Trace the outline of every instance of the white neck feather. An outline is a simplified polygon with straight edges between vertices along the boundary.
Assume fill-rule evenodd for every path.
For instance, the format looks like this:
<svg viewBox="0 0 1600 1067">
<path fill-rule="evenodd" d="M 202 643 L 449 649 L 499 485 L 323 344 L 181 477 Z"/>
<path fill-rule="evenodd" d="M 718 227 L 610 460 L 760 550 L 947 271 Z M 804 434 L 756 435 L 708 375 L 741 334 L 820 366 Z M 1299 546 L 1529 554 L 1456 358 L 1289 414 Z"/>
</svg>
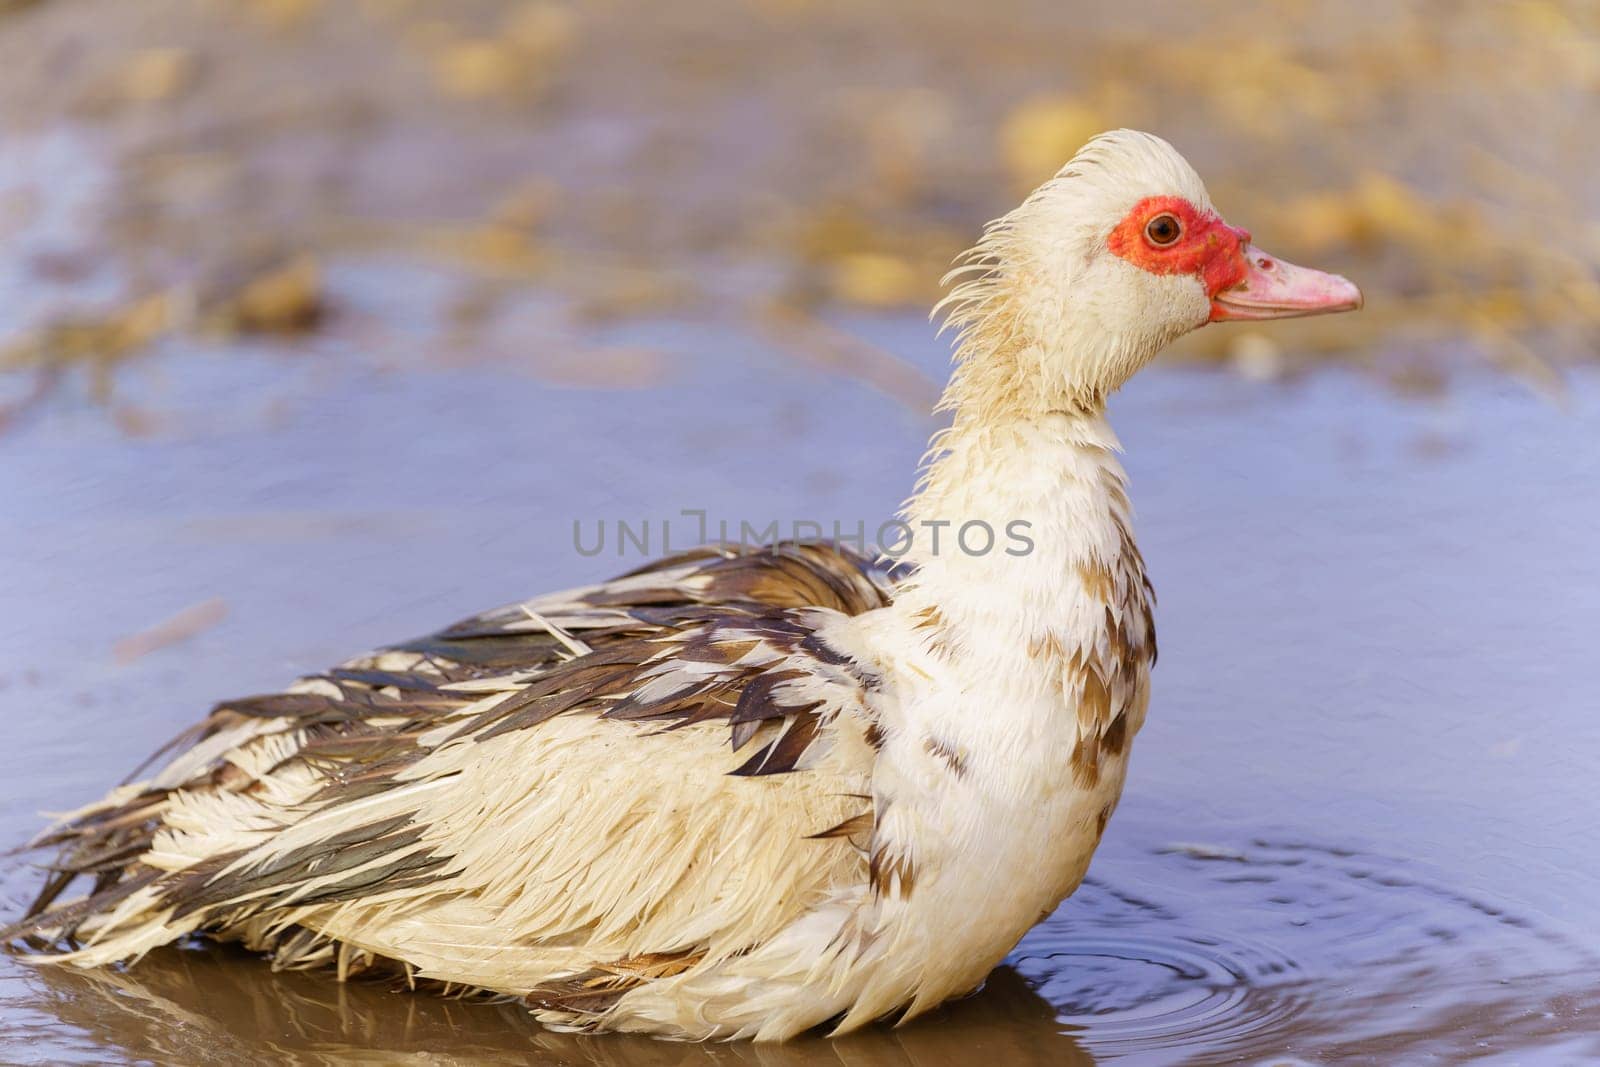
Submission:
<svg viewBox="0 0 1600 1067">
<path fill-rule="evenodd" d="M 1092 641 L 1104 623 L 1102 597 L 1085 597 L 1085 574 L 1123 576 L 1142 585 L 1143 571 L 1131 538 L 1131 515 L 1115 436 L 1101 413 L 1052 413 L 1029 419 L 958 423 L 935 440 L 936 453 L 903 513 L 915 536 L 907 560 L 917 568 L 895 603 L 946 644 L 995 657 L 1051 640 L 1073 646 Z M 989 530 L 994 532 L 994 545 L 984 552 Z"/>
<path fill-rule="evenodd" d="M 1175 302 L 1169 279 L 1156 279 L 1113 257 L 1087 255 L 1098 232 L 1084 220 L 1082 178 L 1071 167 L 990 228 L 956 274 L 978 272 L 955 287 L 944 305 L 957 332 L 956 369 L 939 407 L 952 413 L 952 426 L 934 439 L 923 475 L 903 513 L 915 536 L 909 558 L 917 571 L 897 596 L 894 610 L 920 646 L 957 678 L 1012 676 L 1025 689 L 1060 692 L 1064 673 L 1080 691 L 1091 674 L 1131 698 L 1154 655 L 1154 633 L 1143 563 L 1133 539 L 1131 510 L 1115 437 L 1104 417 L 1104 398 L 1190 324 L 1146 312 Z M 960 533 L 973 528 L 996 535 L 993 549 L 976 553 Z"/>
</svg>

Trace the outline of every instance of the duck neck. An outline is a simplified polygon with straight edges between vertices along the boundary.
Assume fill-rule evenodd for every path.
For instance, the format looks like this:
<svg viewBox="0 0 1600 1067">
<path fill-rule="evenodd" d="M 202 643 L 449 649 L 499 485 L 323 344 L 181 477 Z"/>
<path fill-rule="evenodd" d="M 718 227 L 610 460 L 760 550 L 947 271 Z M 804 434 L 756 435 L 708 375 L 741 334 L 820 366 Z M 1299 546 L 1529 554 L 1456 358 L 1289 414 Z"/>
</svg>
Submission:
<svg viewBox="0 0 1600 1067">
<path fill-rule="evenodd" d="M 1134 541 L 1118 441 L 1098 407 L 1017 417 L 966 417 L 958 407 L 954 424 L 934 440 L 932 458 L 902 515 L 914 537 L 906 557 L 916 568 L 897 604 L 932 652 L 952 661 L 976 657 L 987 666 L 1039 659 L 1047 648 L 1062 656 L 1098 657 L 1117 654 L 1113 645 L 1153 646 L 1143 564 Z"/>
</svg>

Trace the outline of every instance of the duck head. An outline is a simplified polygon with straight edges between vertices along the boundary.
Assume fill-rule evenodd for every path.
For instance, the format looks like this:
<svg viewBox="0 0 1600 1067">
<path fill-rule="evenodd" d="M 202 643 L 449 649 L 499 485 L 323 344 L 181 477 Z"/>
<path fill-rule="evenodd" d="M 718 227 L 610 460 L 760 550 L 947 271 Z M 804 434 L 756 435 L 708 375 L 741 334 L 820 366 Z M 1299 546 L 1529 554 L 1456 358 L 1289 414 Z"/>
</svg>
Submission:
<svg viewBox="0 0 1600 1067">
<path fill-rule="evenodd" d="M 1094 138 L 1054 177 L 1040 186 L 1014 211 L 993 223 L 946 281 L 960 280 L 941 306 L 951 309 L 947 323 L 959 329 L 958 366 L 944 405 L 957 411 L 1011 409 L 1026 414 L 1055 410 L 1097 410 L 1106 397 L 1173 340 L 1208 323 L 1294 317 L 1359 309 L 1363 300 L 1359 288 L 1341 276 L 1292 265 L 1253 246 L 1250 233 L 1223 220 L 1195 171 L 1169 143 L 1150 134 L 1119 129 Z"/>
</svg>

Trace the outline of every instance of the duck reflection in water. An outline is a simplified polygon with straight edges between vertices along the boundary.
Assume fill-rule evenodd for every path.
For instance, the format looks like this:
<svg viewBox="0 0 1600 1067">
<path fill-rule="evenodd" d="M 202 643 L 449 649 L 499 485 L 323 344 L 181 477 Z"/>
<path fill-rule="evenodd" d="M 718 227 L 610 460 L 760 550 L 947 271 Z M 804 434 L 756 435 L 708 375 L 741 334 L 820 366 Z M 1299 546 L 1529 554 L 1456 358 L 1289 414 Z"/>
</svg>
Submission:
<svg viewBox="0 0 1600 1067">
<path fill-rule="evenodd" d="M 1055 1010 L 1010 967 L 996 968 L 982 990 L 904 1028 L 876 1027 L 842 1039 L 803 1038 L 783 1045 L 732 1043 L 697 1044 L 622 1035 L 593 1036 L 546 1031 L 516 1004 L 405 995 L 380 982 L 327 983 L 316 976 L 244 965 L 249 954 L 230 946 L 197 945 L 154 952 L 133 968 L 86 970 L 38 967 L 27 976 L 39 1005 L 48 1004 L 54 1017 L 41 1023 L 58 1035 L 62 1024 L 80 1033 L 82 1045 L 107 1058 L 204 1065 L 259 1061 L 265 1055 L 304 1065 L 456 1061 L 486 1064 L 544 1063 L 601 1067 L 689 1067 L 696 1064 L 750 1064 L 772 1067 L 837 1064 L 855 1067 L 965 1067 L 980 1048 L 996 1063 L 1084 1067 L 1096 1061 L 1055 1018 Z"/>
</svg>

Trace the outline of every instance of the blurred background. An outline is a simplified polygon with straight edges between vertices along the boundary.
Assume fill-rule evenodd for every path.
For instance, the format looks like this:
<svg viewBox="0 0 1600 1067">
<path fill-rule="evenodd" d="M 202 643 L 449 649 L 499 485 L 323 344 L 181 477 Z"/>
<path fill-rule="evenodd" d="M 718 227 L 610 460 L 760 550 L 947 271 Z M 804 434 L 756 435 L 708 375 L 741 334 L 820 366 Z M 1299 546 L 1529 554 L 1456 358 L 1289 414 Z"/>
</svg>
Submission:
<svg viewBox="0 0 1600 1067">
<path fill-rule="evenodd" d="M 429 1062 L 642 1062 L 967 1063 L 980 1054 L 1038 1063 L 1576 1062 L 1599 1055 L 1600 855 L 1591 784 L 1600 745 L 1587 679 L 1599 617 L 1600 421 L 1600 7 L 1588 2 L 901 2 L 897 0 L 687 0 L 674 4 L 349 0 L 0 0 L 0 722 L 0 828 L 8 845 L 106 787 L 220 696 L 276 688 L 297 674 L 492 605 L 636 565 L 574 552 L 573 522 L 660 519 L 692 507 L 735 521 L 882 522 L 908 492 L 949 354 L 924 316 L 953 257 L 1096 131 L 1130 125 L 1164 135 L 1195 163 L 1223 213 L 1276 255 L 1353 277 L 1368 295 L 1360 315 L 1200 330 L 1115 401 L 1159 605 L 1163 656 L 1130 787 L 1085 889 L 1028 938 L 985 993 L 924 1027 L 759 1052 L 554 1037 L 511 1012 L 289 978 L 216 949 L 162 952 L 126 973 L 86 977 L 0 965 L 0 1039 L 15 1062 L 236 1062 L 269 1054 L 340 1063 L 364 1053 Z M 21 906 L 31 874 L 12 860 L 5 904 Z"/>
<path fill-rule="evenodd" d="M 806 332 L 807 320 L 834 310 L 922 311 L 953 256 L 1096 131 L 1122 125 L 1159 130 L 1205 174 L 1216 202 L 1277 252 L 1358 276 L 1373 293 L 1368 312 L 1273 330 L 1196 334 L 1177 356 L 1270 377 L 1324 362 L 1360 364 L 1405 387 L 1428 389 L 1460 364 L 1489 364 L 1551 389 L 1563 364 L 1592 357 L 1600 314 L 1600 227 L 1594 213 L 1600 10 L 1584 2 L 1251 3 L 935 3 L 695 0 L 666 12 L 624 3 L 158 0 L 132 5 L 10 0 L 0 30 L 0 117 L 7 126 L 0 209 L 6 244 L 0 366 L 57 377 L 59 367 L 87 366 L 94 394 L 132 433 L 161 419 L 115 394 L 116 369 L 175 337 L 265 335 L 315 346 L 327 331 L 424 350 L 423 359 L 499 359 L 555 380 L 640 386 L 671 373 L 666 360 L 643 352 L 575 354 L 590 324 L 671 315 L 769 328 L 799 347 L 829 346 Z M 408 323 L 366 307 L 349 272 L 398 265 L 433 276 L 433 291 L 410 293 Z M 532 294 L 549 303 L 540 325 L 564 345 L 536 344 L 509 323 Z"/>
</svg>

